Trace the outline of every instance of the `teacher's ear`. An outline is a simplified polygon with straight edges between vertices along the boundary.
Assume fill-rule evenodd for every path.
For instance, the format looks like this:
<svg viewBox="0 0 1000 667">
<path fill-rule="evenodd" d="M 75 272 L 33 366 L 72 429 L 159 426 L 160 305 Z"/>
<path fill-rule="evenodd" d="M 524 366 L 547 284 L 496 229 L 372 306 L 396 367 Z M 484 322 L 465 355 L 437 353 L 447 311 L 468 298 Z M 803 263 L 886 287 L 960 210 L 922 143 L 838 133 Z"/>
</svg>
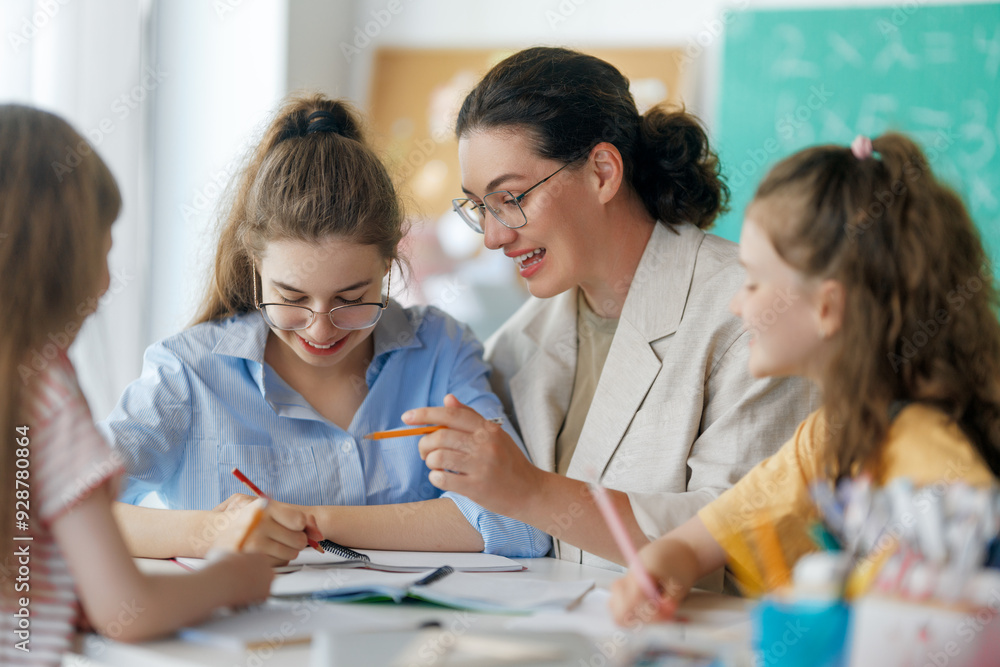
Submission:
<svg viewBox="0 0 1000 667">
<path fill-rule="evenodd" d="M 612 200 L 618 192 L 624 178 L 624 166 L 621 154 L 615 146 L 608 142 L 601 142 L 591 149 L 588 162 L 593 174 L 593 182 L 597 189 L 599 203 L 606 204 Z"/>
</svg>

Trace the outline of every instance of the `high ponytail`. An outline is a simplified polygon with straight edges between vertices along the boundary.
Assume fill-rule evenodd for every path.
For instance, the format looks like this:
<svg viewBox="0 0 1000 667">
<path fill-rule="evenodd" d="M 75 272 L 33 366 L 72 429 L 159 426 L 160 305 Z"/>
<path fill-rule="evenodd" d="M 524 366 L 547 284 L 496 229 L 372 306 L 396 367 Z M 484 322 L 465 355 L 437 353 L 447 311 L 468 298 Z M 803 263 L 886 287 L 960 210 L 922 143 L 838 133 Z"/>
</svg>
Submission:
<svg viewBox="0 0 1000 667">
<path fill-rule="evenodd" d="M 651 216 L 669 226 L 689 222 L 703 229 L 711 226 L 718 214 L 726 209 L 729 192 L 720 175 L 718 159 L 709 147 L 707 135 L 697 118 L 682 109 L 653 108 L 641 117 L 630 92 L 628 79 L 610 63 L 579 52 L 562 48 L 536 47 L 517 52 L 492 68 L 464 100 L 457 119 L 456 134 L 459 138 L 481 130 L 517 127 L 527 129 L 538 156 L 566 163 L 585 161 L 592 148 L 603 141 L 613 144 L 623 157 L 625 181 L 638 195 Z"/>
<path fill-rule="evenodd" d="M 319 95 L 291 97 L 276 115 L 232 187 L 226 216 L 223 220 L 213 275 L 194 324 L 218 319 L 253 310 L 254 258 L 259 258 L 270 241 L 281 239 L 318 242 L 332 236 L 362 245 L 373 245 L 387 261 L 398 260 L 398 245 L 405 233 L 403 209 L 387 170 L 365 140 L 357 114 L 346 103 Z M 317 249 L 316 263 L 326 260 Z"/>
<path fill-rule="evenodd" d="M 776 197 L 795 203 L 793 215 L 779 220 L 760 220 L 779 255 L 806 276 L 834 279 L 844 285 L 848 295 L 839 347 L 824 375 L 824 410 L 835 425 L 825 451 L 827 472 L 833 477 L 851 474 L 859 467 L 880 464 L 879 450 L 888 432 L 892 405 L 898 401 L 927 403 L 944 411 L 962 428 L 994 474 L 1000 477 L 1000 322 L 997 318 L 998 300 L 990 264 L 973 221 L 956 193 L 935 178 L 921 149 L 902 134 L 890 133 L 871 141 L 874 153 L 857 155 L 844 146 L 820 146 L 803 150 L 775 165 L 758 188 L 754 201 Z"/>
</svg>

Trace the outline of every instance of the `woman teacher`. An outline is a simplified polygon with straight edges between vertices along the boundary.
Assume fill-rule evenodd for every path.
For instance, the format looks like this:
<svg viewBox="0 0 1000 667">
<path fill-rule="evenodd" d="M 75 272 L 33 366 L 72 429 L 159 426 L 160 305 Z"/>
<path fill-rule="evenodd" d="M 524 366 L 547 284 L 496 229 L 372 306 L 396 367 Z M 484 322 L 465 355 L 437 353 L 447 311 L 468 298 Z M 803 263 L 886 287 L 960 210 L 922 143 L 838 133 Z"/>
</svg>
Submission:
<svg viewBox="0 0 1000 667">
<path fill-rule="evenodd" d="M 450 427 L 422 438 L 420 446 L 435 486 L 465 495 L 493 511 L 524 521 L 553 535 L 557 558 L 607 567 L 624 562 L 584 483 L 600 476 L 638 547 L 684 522 L 787 440 L 812 407 L 811 387 L 799 380 L 754 380 L 746 369 L 752 335 L 728 310 L 728 301 L 744 280 L 735 244 L 706 233 L 729 196 L 702 126 L 688 113 L 655 108 L 640 116 L 623 75 L 610 64 L 592 56 L 560 48 L 531 48 L 515 54 L 495 66 L 466 98 L 456 122 L 464 196 L 454 204 L 471 228 L 484 234 L 485 245 L 512 258 L 533 297 L 487 342 L 487 357 L 495 369 L 490 380 L 523 437 L 531 462 L 507 434 L 449 396 L 442 406 L 405 412 L 405 423 L 441 423 Z"/>
</svg>

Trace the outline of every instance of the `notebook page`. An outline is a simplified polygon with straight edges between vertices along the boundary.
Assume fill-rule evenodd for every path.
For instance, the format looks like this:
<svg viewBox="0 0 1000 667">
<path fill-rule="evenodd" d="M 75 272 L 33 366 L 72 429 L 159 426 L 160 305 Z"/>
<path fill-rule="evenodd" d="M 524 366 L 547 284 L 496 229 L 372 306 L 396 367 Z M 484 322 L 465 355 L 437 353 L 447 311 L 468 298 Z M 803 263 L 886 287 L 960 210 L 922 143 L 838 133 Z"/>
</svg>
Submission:
<svg viewBox="0 0 1000 667">
<path fill-rule="evenodd" d="M 543 609 L 566 609 L 578 601 L 595 586 L 594 580 L 568 581 L 551 581 L 535 579 L 519 579 L 515 582 L 508 578 L 497 578 L 484 574 L 455 572 L 426 586 L 415 586 L 410 589 L 411 595 L 431 601 L 472 610 L 491 611 L 531 611 Z"/>
<path fill-rule="evenodd" d="M 271 585 L 271 596 L 300 596 L 345 589 L 357 590 L 366 589 L 383 591 L 387 588 L 393 588 L 405 593 L 406 588 L 420 578 L 413 573 L 404 573 L 382 572 L 358 569 L 322 568 L 302 568 L 297 571 L 277 575 Z"/>
<path fill-rule="evenodd" d="M 404 568 L 411 571 L 432 570 L 444 565 L 450 565 L 459 571 L 518 571 L 524 568 L 521 564 L 505 557 L 486 553 L 451 552 L 390 551 L 358 549 L 355 550 L 369 556 L 371 563 L 366 566 L 373 569 L 386 568 Z M 320 554 L 313 549 L 307 548 L 302 551 L 296 559 L 290 562 L 289 566 L 327 564 L 346 562 L 341 556 L 329 553 Z"/>
<path fill-rule="evenodd" d="M 556 582 L 518 577 L 515 583 L 508 577 L 498 578 L 486 573 L 453 572 L 426 586 L 414 586 L 421 575 L 355 569 L 321 568 L 304 568 L 299 571 L 277 576 L 271 586 L 271 596 L 306 596 L 326 593 L 332 598 L 367 592 L 398 600 L 407 595 L 457 608 L 483 611 L 522 612 L 553 608 L 564 609 L 570 607 L 594 587 L 594 580 Z"/>
</svg>

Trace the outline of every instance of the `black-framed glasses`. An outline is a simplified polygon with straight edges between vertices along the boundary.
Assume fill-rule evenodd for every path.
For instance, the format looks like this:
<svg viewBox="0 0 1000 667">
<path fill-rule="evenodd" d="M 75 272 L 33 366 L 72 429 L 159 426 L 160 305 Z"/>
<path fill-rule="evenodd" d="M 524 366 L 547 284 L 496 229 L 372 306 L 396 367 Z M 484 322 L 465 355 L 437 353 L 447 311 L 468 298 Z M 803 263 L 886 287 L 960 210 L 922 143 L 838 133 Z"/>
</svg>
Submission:
<svg viewBox="0 0 1000 667">
<path fill-rule="evenodd" d="M 253 272 L 253 293 L 255 306 L 261 313 L 268 325 L 276 329 L 286 331 L 296 331 L 306 329 L 314 323 L 317 314 L 328 314 L 332 325 L 340 330 L 357 330 L 369 328 L 377 323 L 388 303 L 391 280 L 391 270 L 387 282 L 386 296 L 383 302 L 370 302 L 337 306 L 328 311 L 314 311 L 308 307 L 291 304 L 271 303 L 259 303 L 257 292 L 257 273 L 254 265 Z"/>
<path fill-rule="evenodd" d="M 560 172 L 572 163 L 566 163 L 554 172 L 530 187 L 519 195 L 515 195 L 506 189 L 489 193 L 484 196 L 482 205 L 468 198 L 458 198 L 452 200 L 453 207 L 470 228 L 480 234 L 484 234 L 485 209 L 489 210 L 492 215 L 502 224 L 511 229 L 517 229 L 527 224 L 527 218 L 521 206 L 521 202 L 525 196 Z"/>
</svg>

